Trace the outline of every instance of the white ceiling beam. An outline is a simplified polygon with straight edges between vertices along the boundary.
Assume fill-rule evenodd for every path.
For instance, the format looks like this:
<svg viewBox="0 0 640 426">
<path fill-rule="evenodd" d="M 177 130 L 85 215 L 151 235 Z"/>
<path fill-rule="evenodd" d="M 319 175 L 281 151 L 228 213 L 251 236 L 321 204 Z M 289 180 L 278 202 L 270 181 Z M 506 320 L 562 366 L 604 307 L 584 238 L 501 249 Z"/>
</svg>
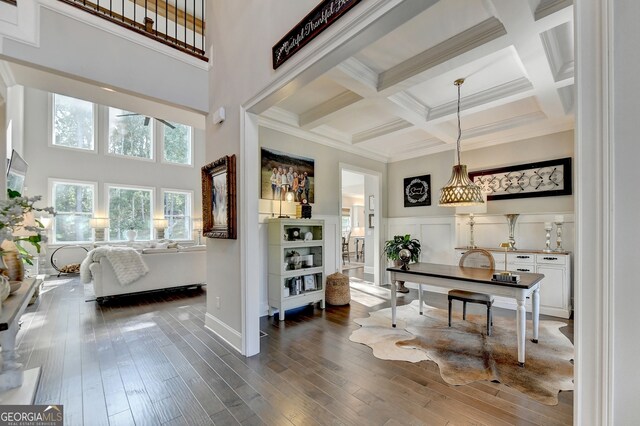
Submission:
<svg viewBox="0 0 640 426">
<path fill-rule="evenodd" d="M 561 11 L 565 11 L 573 6 L 573 0 L 542 0 L 539 4 L 534 13 L 534 17 L 535 21 L 539 21 L 552 15 L 556 15 Z"/>
<path fill-rule="evenodd" d="M 427 122 L 428 109 L 422 104 L 414 98 L 403 92 L 387 98 L 379 98 L 378 104 L 389 111 L 396 116 L 411 123 L 416 127 L 423 130 L 442 141 L 448 144 L 452 144 L 456 142 L 456 136 L 444 126 L 442 126 L 438 123 L 431 123 Z"/>
<path fill-rule="evenodd" d="M 387 91 L 395 86 L 399 86 L 395 92 L 424 81 L 422 73 L 437 66 L 506 35 L 505 27 L 498 19 L 492 17 L 420 53 L 381 73 L 378 80 L 378 91 Z"/>
<path fill-rule="evenodd" d="M 385 163 L 389 161 L 389 157 L 375 153 L 370 150 L 339 141 L 327 136 L 318 134 L 300 129 L 299 127 L 290 125 L 264 116 L 265 114 L 258 116 L 258 124 L 263 127 L 278 131 L 287 134 L 306 140 L 317 143 L 346 152 L 352 153 L 367 158 Z"/>
<path fill-rule="evenodd" d="M 400 135 L 409 131 L 413 130 L 413 124 L 401 119 L 399 119 L 392 122 L 388 123 L 357 133 L 352 136 L 352 143 L 355 144 L 374 141 L 380 138 L 392 135 Z"/>
<path fill-rule="evenodd" d="M 536 97 L 543 112 L 549 117 L 561 117 L 565 115 L 564 107 L 555 87 L 555 79 L 547 58 L 543 42 L 539 34 L 533 14 L 526 8 L 522 7 L 521 3 L 510 0 L 489 0 L 493 6 L 499 18 L 507 30 L 524 68 L 536 92 Z"/>
<path fill-rule="evenodd" d="M 344 109 L 354 104 L 363 99 L 363 97 L 348 90 L 314 107 L 300 115 L 299 120 L 300 127 L 306 130 L 310 130 L 328 122 L 333 118 L 343 113 Z"/>
</svg>

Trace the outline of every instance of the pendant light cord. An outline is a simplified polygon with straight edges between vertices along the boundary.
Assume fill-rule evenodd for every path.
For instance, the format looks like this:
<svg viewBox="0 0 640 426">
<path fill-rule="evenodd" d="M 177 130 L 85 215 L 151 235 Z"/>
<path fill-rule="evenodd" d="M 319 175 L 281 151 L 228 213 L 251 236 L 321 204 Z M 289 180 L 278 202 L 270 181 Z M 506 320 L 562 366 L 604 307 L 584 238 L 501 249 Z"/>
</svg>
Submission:
<svg viewBox="0 0 640 426">
<path fill-rule="evenodd" d="M 457 111 L 457 115 L 458 133 L 456 145 L 457 149 L 457 161 L 458 167 L 461 163 L 460 147 L 461 133 L 460 109 L 461 99 L 461 91 L 460 87 L 464 80 L 457 80 L 456 85 L 458 90 Z"/>
</svg>

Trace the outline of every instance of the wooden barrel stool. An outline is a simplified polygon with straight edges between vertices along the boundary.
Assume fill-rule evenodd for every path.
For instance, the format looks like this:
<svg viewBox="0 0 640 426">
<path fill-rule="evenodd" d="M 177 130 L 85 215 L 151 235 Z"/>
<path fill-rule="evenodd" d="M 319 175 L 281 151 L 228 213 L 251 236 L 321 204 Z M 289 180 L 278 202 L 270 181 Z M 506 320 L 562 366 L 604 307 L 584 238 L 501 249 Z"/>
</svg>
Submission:
<svg viewBox="0 0 640 426">
<path fill-rule="evenodd" d="M 333 305 L 346 305 L 350 303 L 350 296 L 349 277 L 341 273 L 337 272 L 328 276 L 327 276 L 325 293 L 326 303 Z"/>
</svg>

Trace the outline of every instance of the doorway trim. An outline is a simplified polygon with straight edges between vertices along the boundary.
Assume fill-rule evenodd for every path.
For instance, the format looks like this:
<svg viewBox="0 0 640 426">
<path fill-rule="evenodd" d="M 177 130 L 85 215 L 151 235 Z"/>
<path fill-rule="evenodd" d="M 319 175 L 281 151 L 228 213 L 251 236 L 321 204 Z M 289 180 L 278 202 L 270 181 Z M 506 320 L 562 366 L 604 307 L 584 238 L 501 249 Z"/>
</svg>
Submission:
<svg viewBox="0 0 640 426">
<path fill-rule="evenodd" d="M 382 223 L 383 223 L 382 213 L 385 205 L 382 193 L 382 173 L 374 170 L 364 168 L 346 163 L 339 162 L 339 186 L 338 190 L 341 195 L 339 199 L 338 212 L 339 217 L 341 217 L 342 211 L 342 177 L 343 171 L 347 171 L 365 175 L 365 180 L 367 175 L 375 178 L 377 183 L 374 194 L 375 202 L 375 213 L 373 217 L 373 225 L 374 249 L 373 253 L 374 259 L 374 284 L 380 286 L 384 277 L 383 266 L 383 262 L 381 262 L 383 231 Z M 337 241 L 341 241 L 341 227 L 338 228 Z M 367 195 L 365 191 L 365 205 L 367 202 Z M 341 249 L 337 252 L 341 253 Z"/>
</svg>

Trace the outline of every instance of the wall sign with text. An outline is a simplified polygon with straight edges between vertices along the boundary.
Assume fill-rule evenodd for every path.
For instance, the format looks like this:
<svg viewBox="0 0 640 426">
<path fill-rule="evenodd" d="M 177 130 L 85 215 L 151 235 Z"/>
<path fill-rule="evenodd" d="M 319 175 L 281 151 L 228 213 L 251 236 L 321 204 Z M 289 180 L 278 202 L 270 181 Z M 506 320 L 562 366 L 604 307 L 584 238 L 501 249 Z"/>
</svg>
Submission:
<svg viewBox="0 0 640 426">
<path fill-rule="evenodd" d="M 362 0 L 324 0 L 307 15 L 272 48 L 273 69 L 276 69 L 303 47 L 330 26 L 345 13 Z"/>
<path fill-rule="evenodd" d="M 421 176 L 405 178 L 404 181 L 404 207 L 431 206 L 431 198 L 430 175 L 423 175 Z"/>
</svg>

